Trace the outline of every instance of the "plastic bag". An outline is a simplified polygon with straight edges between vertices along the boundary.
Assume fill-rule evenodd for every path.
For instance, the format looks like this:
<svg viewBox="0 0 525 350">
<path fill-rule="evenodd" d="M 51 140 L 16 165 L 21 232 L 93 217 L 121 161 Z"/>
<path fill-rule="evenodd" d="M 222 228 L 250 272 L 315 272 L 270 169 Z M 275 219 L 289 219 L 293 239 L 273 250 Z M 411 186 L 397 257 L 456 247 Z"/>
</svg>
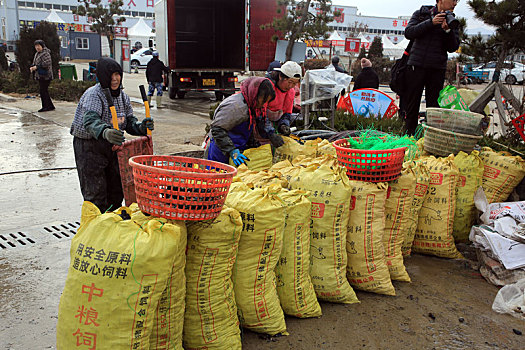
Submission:
<svg viewBox="0 0 525 350">
<path fill-rule="evenodd" d="M 411 214 L 411 208 L 416 188 L 416 175 L 413 169 L 415 165 L 411 162 L 405 163 L 400 177 L 389 183 L 389 194 L 385 206 L 385 230 L 383 240 L 386 261 L 390 274 L 391 279 L 401 281 L 410 282 L 410 278 L 403 263 L 402 248 L 408 227 L 411 224 L 409 218 Z"/>
<path fill-rule="evenodd" d="M 353 188 L 350 209 L 350 218 L 346 248 L 348 259 L 347 275 L 351 285 L 358 289 L 385 295 L 395 295 L 395 290 L 391 282 L 390 274 L 386 263 L 383 239 L 385 224 L 385 205 L 388 187 L 388 183 L 373 183 L 357 181 L 350 181 Z"/>
<path fill-rule="evenodd" d="M 430 173 L 425 165 L 421 162 L 417 160 L 412 168 L 416 176 L 416 185 L 414 195 L 412 200 L 408 217 L 408 224 L 402 248 L 402 255 L 407 256 L 411 254 L 412 246 L 414 239 L 422 206 L 427 196 L 430 179 Z"/>
<path fill-rule="evenodd" d="M 436 158 L 432 156 L 422 159 L 422 161 L 428 168 L 430 172 L 430 179 L 427 197 L 424 202 L 420 213 L 414 241 L 412 248 L 414 252 L 448 258 L 462 258 L 461 254 L 457 251 L 452 233 L 453 229 L 454 216 L 456 207 L 456 189 L 459 178 L 459 172 L 457 168 L 454 164 L 454 155 L 444 158 Z"/>
<path fill-rule="evenodd" d="M 184 261 L 177 260 L 185 250 L 184 244 L 186 233 L 184 223 L 173 224 L 164 219 L 148 217 L 142 214 L 132 216 L 132 220 L 123 220 L 119 214 L 124 210 L 129 214 L 133 211 L 124 207 L 116 212 L 109 212 L 101 215 L 97 208 L 90 202 L 84 202 L 82 213 L 82 224 L 72 241 L 70 251 L 71 261 L 65 286 L 60 302 L 57 329 L 57 349 L 75 349 L 79 343 L 93 347 L 97 344 L 103 344 L 105 348 L 150 348 L 153 334 L 153 327 L 159 318 L 158 307 L 163 292 L 170 284 L 174 270 L 184 270 Z M 182 325 L 178 334 L 178 329 L 169 329 L 161 334 L 170 348 L 182 349 Z M 180 300 L 171 299 L 171 306 L 184 310 L 184 294 Z M 183 318 L 170 320 L 173 324 L 181 324 Z"/>
<path fill-rule="evenodd" d="M 461 110 L 470 111 L 468 106 L 462 97 L 454 86 L 449 85 L 439 92 L 438 103 L 441 108 Z"/>
<path fill-rule="evenodd" d="M 234 263 L 233 277 L 235 296 L 240 321 L 242 326 L 253 331 L 270 335 L 287 334 L 284 316 L 276 290 L 276 279 L 274 270 L 282 250 L 282 243 L 285 220 L 285 204 L 277 197 L 281 190 L 280 186 L 271 186 L 263 189 L 257 188 L 252 190 L 244 184 L 238 182 L 232 184 L 226 200 L 226 205 L 239 211 L 242 219 L 243 225 L 236 262 Z"/>
<path fill-rule="evenodd" d="M 456 208 L 453 227 L 453 234 L 456 242 L 468 242 L 471 229 L 474 223 L 477 212 L 474 202 L 474 194 L 481 185 L 484 168 L 483 162 L 479 156 L 479 151 L 474 151 L 469 155 L 461 151 L 455 158 L 454 163 L 460 172 L 460 180 L 457 189 Z"/>
<path fill-rule="evenodd" d="M 322 315 L 321 308 L 317 300 L 314 288 L 311 279 L 309 271 L 310 265 L 310 238 L 311 204 L 306 196 L 307 192 L 296 190 L 280 192 L 279 196 L 286 204 L 286 217 L 283 238 L 283 249 L 278 263 L 275 270 L 277 281 L 277 290 L 283 311 L 289 315 L 302 318 L 311 317 L 318 317 Z"/>
<path fill-rule="evenodd" d="M 520 280 L 513 284 L 507 285 L 502 287 L 498 292 L 493 303 L 492 308 L 495 312 L 502 313 L 506 313 L 512 315 L 512 316 L 525 321 L 525 278 Z"/>
<path fill-rule="evenodd" d="M 314 70 L 308 70 L 302 80 L 301 87 L 301 93 L 305 96 L 311 97 L 301 102 L 301 106 L 333 98 L 340 94 L 343 89 L 347 89 L 352 79 L 350 75 L 338 72 L 333 69 L 316 69 Z M 310 85 L 306 85 L 307 81 Z"/>
<path fill-rule="evenodd" d="M 326 301 L 342 303 L 353 303 L 358 302 L 357 298 L 346 278 L 347 256 L 345 248 L 347 236 L 347 227 L 349 219 L 349 206 L 352 189 L 344 169 L 340 167 L 335 159 L 324 159 L 330 162 L 322 165 L 312 164 L 305 168 L 300 168 L 300 172 L 290 180 L 290 188 L 299 189 L 311 192 L 308 198 L 312 204 L 311 244 L 310 248 L 311 256 L 311 265 L 310 272 L 313 284 L 318 298 Z"/>
<path fill-rule="evenodd" d="M 516 186 L 521 182 L 525 175 L 525 162 L 520 156 L 509 156 L 498 153 L 487 147 L 484 147 L 479 155 L 483 161 L 485 169 L 483 174 L 482 185 L 489 203 L 500 202 L 506 202 L 508 198 Z"/>
<path fill-rule="evenodd" d="M 188 349 L 241 349 L 242 345 L 232 280 L 232 270 L 236 259 L 238 246 L 243 225 L 239 212 L 225 206 L 219 216 L 214 221 L 198 222 L 188 224 L 188 237 L 186 270 L 187 282 L 186 305 L 184 324 L 184 346 Z"/>
</svg>

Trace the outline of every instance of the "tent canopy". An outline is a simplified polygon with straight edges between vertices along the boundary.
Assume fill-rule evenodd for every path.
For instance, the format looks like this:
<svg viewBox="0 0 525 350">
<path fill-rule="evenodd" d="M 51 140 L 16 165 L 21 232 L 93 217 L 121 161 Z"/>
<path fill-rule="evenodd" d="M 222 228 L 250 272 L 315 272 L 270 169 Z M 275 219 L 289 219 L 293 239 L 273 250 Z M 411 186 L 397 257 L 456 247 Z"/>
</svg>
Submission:
<svg viewBox="0 0 525 350">
<path fill-rule="evenodd" d="M 383 34 L 381 37 L 382 42 L 383 46 L 383 49 L 395 49 L 396 47 L 396 45 L 388 38 L 386 34 Z"/>
<path fill-rule="evenodd" d="M 137 21 L 138 22 L 128 29 L 128 36 L 131 37 L 149 37 L 154 36 L 156 35 L 152 32 L 152 28 L 148 26 L 148 24 L 143 20 L 145 19 L 141 18 Z"/>
<path fill-rule="evenodd" d="M 51 10 L 49 14 L 44 20 L 45 21 L 53 23 L 66 23 L 57 13 L 55 10 Z"/>
<path fill-rule="evenodd" d="M 334 31 L 327 40 L 334 41 L 343 41 L 346 40 L 342 37 L 340 35 L 337 31 Z"/>
<path fill-rule="evenodd" d="M 405 38 L 403 40 L 396 45 L 396 47 L 402 48 L 404 50 L 406 49 L 410 41 L 411 40 L 409 40 Z"/>
</svg>

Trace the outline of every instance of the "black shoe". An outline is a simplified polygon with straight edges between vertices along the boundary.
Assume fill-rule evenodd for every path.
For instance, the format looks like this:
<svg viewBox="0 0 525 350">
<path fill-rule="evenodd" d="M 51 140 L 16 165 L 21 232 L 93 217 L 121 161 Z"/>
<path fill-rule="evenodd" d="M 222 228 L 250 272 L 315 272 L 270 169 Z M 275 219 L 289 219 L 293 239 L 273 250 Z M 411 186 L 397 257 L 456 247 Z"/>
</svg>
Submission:
<svg viewBox="0 0 525 350">
<path fill-rule="evenodd" d="M 44 112 L 48 110 L 44 108 L 43 108 L 42 108 L 37 111 L 39 112 Z"/>
</svg>

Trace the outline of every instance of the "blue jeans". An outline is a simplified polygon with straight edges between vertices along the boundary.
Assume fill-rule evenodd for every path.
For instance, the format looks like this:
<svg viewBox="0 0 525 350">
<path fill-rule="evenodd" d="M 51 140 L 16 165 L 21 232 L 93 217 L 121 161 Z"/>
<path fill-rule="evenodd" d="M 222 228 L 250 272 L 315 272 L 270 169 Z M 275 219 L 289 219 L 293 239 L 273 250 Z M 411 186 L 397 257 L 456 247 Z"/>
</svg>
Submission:
<svg viewBox="0 0 525 350">
<path fill-rule="evenodd" d="M 157 89 L 157 96 L 162 96 L 163 94 L 163 84 L 159 82 L 154 82 L 156 83 L 150 82 L 149 83 L 148 96 L 153 96 L 155 89 Z"/>
</svg>

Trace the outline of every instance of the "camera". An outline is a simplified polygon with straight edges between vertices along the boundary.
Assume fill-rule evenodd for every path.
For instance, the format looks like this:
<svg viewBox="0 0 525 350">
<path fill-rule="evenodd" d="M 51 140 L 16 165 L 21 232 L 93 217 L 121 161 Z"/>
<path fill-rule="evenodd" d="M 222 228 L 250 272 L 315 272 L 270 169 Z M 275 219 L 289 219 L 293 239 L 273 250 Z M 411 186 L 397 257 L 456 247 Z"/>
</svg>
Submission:
<svg viewBox="0 0 525 350">
<path fill-rule="evenodd" d="M 456 19 L 455 14 L 451 11 L 445 11 L 445 15 L 446 21 L 447 24 L 450 29 L 455 30 L 459 28 L 460 23 L 458 19 Z"/>
</svg>

